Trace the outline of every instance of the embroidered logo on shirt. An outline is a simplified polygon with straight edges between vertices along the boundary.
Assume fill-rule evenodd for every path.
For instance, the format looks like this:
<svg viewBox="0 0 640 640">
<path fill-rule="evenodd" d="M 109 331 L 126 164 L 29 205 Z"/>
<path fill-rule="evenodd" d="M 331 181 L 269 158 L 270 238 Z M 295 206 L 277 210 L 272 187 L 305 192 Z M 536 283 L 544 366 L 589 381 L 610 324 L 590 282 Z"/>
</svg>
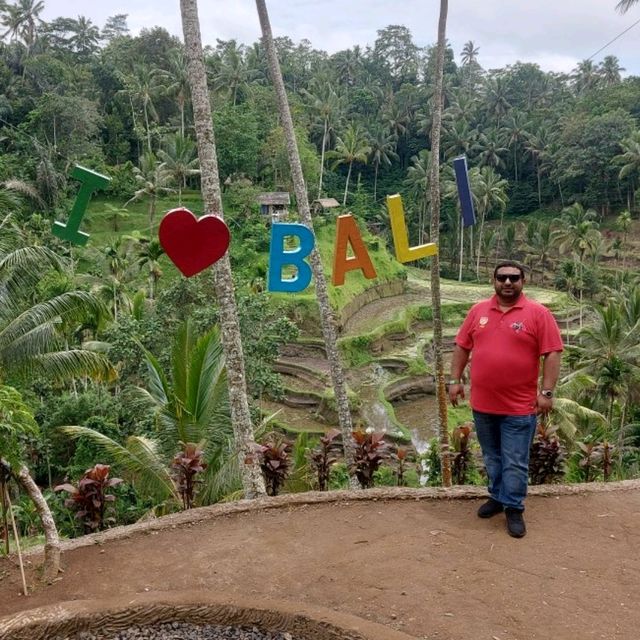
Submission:
<svg viewBox="0 0 640 640">
<path fill-rule="evenodd" d="M 525 328 L 524 322 L 513 322 L 510 327 L 517 333 L 526 329 Z"/>
<path fill-rule="evenodd" d="M 479 323 L 480 327 L 483 328 L 488 324 L 489 318 L 485 316 L 484 316 L 480 318 Z"/>
</svg>

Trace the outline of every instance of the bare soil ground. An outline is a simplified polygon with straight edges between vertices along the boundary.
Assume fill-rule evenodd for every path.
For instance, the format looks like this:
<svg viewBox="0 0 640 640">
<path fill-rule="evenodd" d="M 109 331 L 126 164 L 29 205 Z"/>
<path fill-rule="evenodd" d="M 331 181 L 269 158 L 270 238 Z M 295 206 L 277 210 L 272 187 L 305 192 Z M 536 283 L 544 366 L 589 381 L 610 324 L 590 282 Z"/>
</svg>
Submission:
<svg viewBox="0 0 640 640">
<path fill-rule="evenodd" d="M 223 595 L 248 604 L 262 598 L 319 606 L 367 619 L 416 637 L 433 640 L 637 640 L 640 630 L 640 485 L 636 482 L 626 490 L 555 496 L 530 495 L 526 513 L 528 536 L 518 540 L 507 536 L 503 515 L 484 521 L 474 515 L 481 500 L 415 499 L 425 494 L 406 492 L 391 500 L 395 490 L 374 490 L 366 501 L 342 491 L 339 501 L 314 504 L 290 504 L 286 497 L 276 498 L 279 508 L 240 510 L 232 505 L 222 505 L 158 520 L 149 528 L 134 525 L 80 547 L 73 540 L 62 554 L 65 571 L 60 581 L 39 587 L 27 598 L 20 595 L 19 573 L 14 559 L 0 560 L 0 616 L 65 601 L 194 590 Z M 36 574 L 31 568 L 29 578 L 36 585 Z"/>
</svg>

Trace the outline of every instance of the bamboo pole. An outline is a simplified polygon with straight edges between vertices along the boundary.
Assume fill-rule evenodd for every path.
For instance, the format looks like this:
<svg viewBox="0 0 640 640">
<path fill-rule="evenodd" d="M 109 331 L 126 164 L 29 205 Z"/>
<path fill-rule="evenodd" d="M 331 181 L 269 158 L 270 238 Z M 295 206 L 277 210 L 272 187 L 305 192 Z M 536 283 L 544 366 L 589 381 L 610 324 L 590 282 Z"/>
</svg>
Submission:
<svg viewBox="0 0 640 640">
<path fill-rule="evenodd" d="M 5 502 L 8 506 L 8 510 L 11 520 L 19 563 L 22 580 L 24 596 L 28 596 L 28 592 L 25 575 L 22 555 L 20 545 L 19 537 L 14 515 L 12 510 L 12 506 L 9 494 L 7 490 L 6 484 L 3 484 L 4 498 L 3 502 Z"/>
</svg>

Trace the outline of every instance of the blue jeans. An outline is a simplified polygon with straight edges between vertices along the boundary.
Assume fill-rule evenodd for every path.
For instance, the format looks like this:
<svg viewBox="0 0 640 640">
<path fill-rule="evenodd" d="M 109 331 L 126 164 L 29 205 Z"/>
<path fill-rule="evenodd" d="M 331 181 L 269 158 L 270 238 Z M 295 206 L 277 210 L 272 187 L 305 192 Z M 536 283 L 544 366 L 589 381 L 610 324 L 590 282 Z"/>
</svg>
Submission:
<svg viewBox="0 0 640 640">
<path fill-rule="evenodd" d="M 477 436 L 481 447 L 485 466 L 489 481 L 488 489 L 490 496 L 507 507 L 524 511 L 524 500 L 527 495 L 529 455 L 536 428 L 537 418 L 535 414 L 519 416 L 497 415 L 473 411 L 474 419 Z"/>
</svg>

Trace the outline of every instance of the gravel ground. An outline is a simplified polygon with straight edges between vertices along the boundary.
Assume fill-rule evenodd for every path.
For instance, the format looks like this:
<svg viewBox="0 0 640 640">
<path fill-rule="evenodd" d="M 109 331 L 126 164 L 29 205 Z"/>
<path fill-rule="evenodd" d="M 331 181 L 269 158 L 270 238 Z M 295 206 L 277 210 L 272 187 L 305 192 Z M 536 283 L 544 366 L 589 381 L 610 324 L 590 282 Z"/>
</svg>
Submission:
<svg viewBox="0 0 640 640">
<path fill-rule="evenodd" d="M 59 637 L 54 640 L 305 640 L 302 638 L 293 636 L 287 632 L 270 632 L 262 631 L 254 627 L 250 629 L 226 626 L 204 625 L 199 625 L 177 622 L 151 626 L 134 626 L 114 634 L 108 634 L 88 632 L 82 632 L 73 636 Z"/>
</svg>

